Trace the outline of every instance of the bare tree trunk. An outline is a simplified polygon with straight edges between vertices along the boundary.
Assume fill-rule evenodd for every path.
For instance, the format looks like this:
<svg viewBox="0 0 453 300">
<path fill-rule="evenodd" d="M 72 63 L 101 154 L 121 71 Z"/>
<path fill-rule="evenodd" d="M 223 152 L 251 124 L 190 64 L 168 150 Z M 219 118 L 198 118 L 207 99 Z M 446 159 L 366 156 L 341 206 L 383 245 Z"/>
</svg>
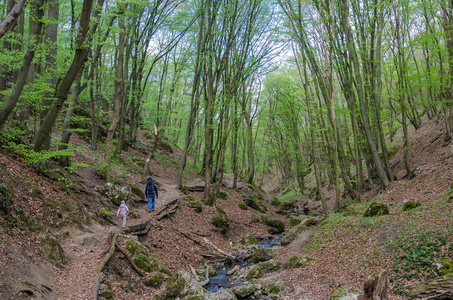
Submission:
<svg viewBox="0 0 453 300">
<path fill-rule="evenodd" d="M 1 65 L 0 76 L 0 91 L 1 91 L 5 90 L 7 81 L 8 71 L 7 65 Z M 9 14 L 12 10 L 14 8 L 15 2 L 14 0 L 8 0 L 7 7 L 7 13 Z M 3 42 L 3 50 L 10 50 L 12 49 L 12 45 L 9 41 L 5 39 Z"/>
<path fill-rule="evenodd" d="M 38 0 L 33 3 L 33 13 L 35 16 L 30 24 L 30 28 L 35 28 L 34 30 L 37 34 L 37 38 L 31 36 L 28 48 L 23 60 L 22 67 L 19 74 L 16 84 L 8 100 L 0 111 L 0 129 L 2 128 L 10 114 L 15 107 L 18 101 L 26 82 L 27 75 L 33 59 L 35 54 L 35 47 L 40 43 L 40 39 L 42 31 L 43 23 L 41 22 L 44 12 L 41 8 L 45 0 Z"/>
<path fill-rule="evenodd" d="M 23 8 L 28 0 L 17 0 L 16 4 L 14 6 L 10 11 L 7 16 L 0 24 L 0 39 L 9 31 L 14 24 L 14 21 L 19 17 L 22 12 Z M 42 4 L 41 5 L 42 7 L 43 1 L 37 1 Z"/>
</svg>

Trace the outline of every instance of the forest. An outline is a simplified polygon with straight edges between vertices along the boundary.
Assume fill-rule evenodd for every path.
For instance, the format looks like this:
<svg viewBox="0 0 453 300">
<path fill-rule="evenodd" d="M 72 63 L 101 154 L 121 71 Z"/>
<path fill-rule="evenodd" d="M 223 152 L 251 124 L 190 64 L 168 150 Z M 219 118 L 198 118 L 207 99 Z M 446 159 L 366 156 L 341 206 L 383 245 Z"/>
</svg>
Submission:
<svg viewBox="0 0 453 300">
<path fill-rule="evenodd" d="M 262 188 L 272 195 L 307 195 L 320 200 L 322 215 L 344 211 L 347 200 L 360 203 L 367 192 L 384 193 L 395 181 L 415 179 L 418 168 L 410 147 L 424 122 L 433 122 L 441 128 L 438 137 L 443 147 L 451 147 L 453 134 L 453 2 L 442 0 L 349 0 L 134 0 L 130 1 L 110 0 L 0 0 L 0 143 L 3 151 L 24 160 L 42 173 L 55 165 L 70 170 L 88 166 L 76 160 L 77 145 L 72 142 L 73 135 L 85 135 L 90 150 L 104 158 L 97 170 L 108 180 L 120 158 L 129 148 L 144 146 L 139 138 L 141 130 L 147 130 L 153 146 L 148 148 L 142 167 L 144 174 L 154 173 L 149 163 L 159 155 L 158 145 L 163 141 L 181 150 L 174 178 L 178 190 L 186 191 L 188 168 L 205 179 L 202 198 L 208 203 L 219 197 L 226 174 L 232 174 L 232 189 L 238 188 L 239 182 Z M 396 174 L 391 158 L 400 154 L 402 172 Z"/>
</svg>

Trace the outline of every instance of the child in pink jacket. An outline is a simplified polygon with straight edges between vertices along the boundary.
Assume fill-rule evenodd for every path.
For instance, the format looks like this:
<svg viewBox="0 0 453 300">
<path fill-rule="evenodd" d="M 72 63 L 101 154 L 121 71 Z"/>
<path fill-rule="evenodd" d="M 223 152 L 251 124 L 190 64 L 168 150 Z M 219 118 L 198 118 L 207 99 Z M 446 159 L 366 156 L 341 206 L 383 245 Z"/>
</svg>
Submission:
<svg viewBox="0 0 453 300">
<path fill-rule="evenodd" d="M 117 216 L 120 215 L 121 215 L 123 219 L 122 222 L 122 228 L 125 228 L 126 222 L 126 217 L 128 212 L 129 214 L 129 210 L 125 203 L 125 201 L 121 201 L 121 203 L 119 207 L 117 212 Z"/>
</svg>

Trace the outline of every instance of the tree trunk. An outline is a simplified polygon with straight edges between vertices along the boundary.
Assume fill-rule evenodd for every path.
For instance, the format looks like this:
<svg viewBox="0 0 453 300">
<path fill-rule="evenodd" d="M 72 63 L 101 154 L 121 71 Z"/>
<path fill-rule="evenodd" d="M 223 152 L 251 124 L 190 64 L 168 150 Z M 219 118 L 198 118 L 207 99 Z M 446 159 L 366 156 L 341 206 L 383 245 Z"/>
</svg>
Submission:
<svg viewBox="0 0 453 300">
<path fill-rule="evenodd" d="M 0 39 L 11 29 L 14 24 L 16 20 L 21 14 L 24 7 L 27 1 L 28 0 L 17 0 L 15 5 L 14 6 L 9 12 L 5 19 L 0 23 Z M 41 0 L 35 5 L 41 4 L 40 9 L 43 4 L 44 2 L 45 1 Z M 35 16 L 39 16 L 38 12 Z M 40 17 L 39 19 L 36 20 L 40 20 Z M 44 13 L 44 11 L 41 12 Z"/>
</svg>

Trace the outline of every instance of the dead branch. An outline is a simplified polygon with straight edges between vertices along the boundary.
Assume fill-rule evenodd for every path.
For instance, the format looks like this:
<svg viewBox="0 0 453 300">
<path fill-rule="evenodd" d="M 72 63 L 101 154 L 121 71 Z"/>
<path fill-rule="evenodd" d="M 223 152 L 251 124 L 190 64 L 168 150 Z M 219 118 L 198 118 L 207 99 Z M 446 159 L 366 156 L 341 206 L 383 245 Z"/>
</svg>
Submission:
<svg viewBox="0 0 453 300">
<path fill-rule="evenodd" d="M 237 264 L 236 266 L 225 274 L 230 275 L 232 275 L 239 270 L 239 266 Z"/>
<path fill-rule="evenodd" d="M 223 251 L 217 247 L 210 241 L 206 238 L 204 238 L 204 241 L 210 246 L 223 255 L 231 259 L 233 259 L 235 258 L 231 255 Z"/>
<path fill-rule="evenodd" d="M 177 229 L 174 230 L 176 231 L 185 237 L 197 244 L 201 246 L 203 246 L 206 247 L 198 241 L 194 239 L 188 235 L 183 232 L 182 232 Z"/>
<path fill-rule="evenodd" d="M 145 277 L 145 274 L 142 273 L 141 270 L 136 267 L 131 258 L 127 255 L 125 251 L 123 251 L 118 245 L 117 248 L 119 251 L 120 252 L 124 255 L 132 267 L 140 276 L 141 277 Z"/>
<path fill-rule="evenodd" d="M 172 219 L 173 222 L 176 222 L 171 218 L 170 214 L 174 214 L 175 213 L 177 208 L 178 208 L 177 204 L 173 209 L 169 211 L 164 214 L 161 215 L 156 218 L 158 221 L 162 219 L 163 218 L 167 217 L 167 216 L 171 219 Z"/>
<path fill-rule="evenodd" d="M 203 186 L 191 186 L 189 187 L 185 187 L 185 190 L 189 192 L 204 192 L 205 187 Z"/>
<path fill-rule="evenodd" d="M 164 205 L 156 214 L 157 215 L 158 215 L 163 211 L 167 209 L 173 205 L 176 204 L 180 203 L 179 202 L 179 198 L 175 198 L 177 199 L 172 200 Z"/>
</svg>

